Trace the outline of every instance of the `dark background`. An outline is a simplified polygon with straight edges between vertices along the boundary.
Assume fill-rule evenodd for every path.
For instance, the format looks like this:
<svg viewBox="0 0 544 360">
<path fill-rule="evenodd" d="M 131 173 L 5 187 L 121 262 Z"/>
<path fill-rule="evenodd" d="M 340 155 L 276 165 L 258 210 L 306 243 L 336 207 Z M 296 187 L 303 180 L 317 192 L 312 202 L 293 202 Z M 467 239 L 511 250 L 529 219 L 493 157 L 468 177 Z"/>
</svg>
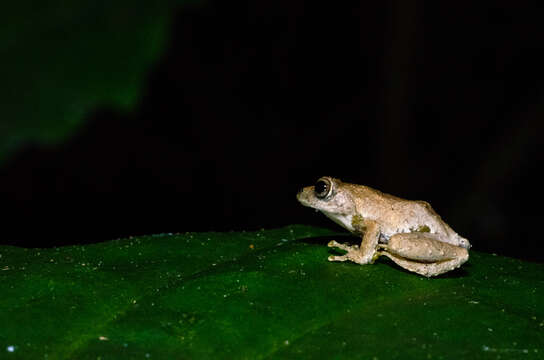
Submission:
<svg viewBox="0 0 544 360">
<path fill-rule="evenodd" d="M 303 1 L 239 2 L 210 1 L 207 5 L 179 8 L 171 27 L 167 50 L 149 72 L 138 107 L 128 114 L 104 107 L 86 115 L 85 125 L 71 139 L 51 148 L 29 143 L 1 165 L 2 207 L 8 212 L 3 217 L 0 243 L 39 247 L 103 241 L 125 236 L 167 232 L 249 230 L 299 223 L 336 227 L 329 219 L 297 204 L 295 194 L 324 174 L 370 186 L 404 198 L 426 200 L 458 232 L 470 240 L 475 249 L 542 261 L 542 180 L 536 175 L 543 161 L 542 134 L 544 127 L 544 29 L 541 10 L 512 2 L 471 3 L 386 1 L 380 2 L 345 2 L 317 4 Z"/>
</svg>

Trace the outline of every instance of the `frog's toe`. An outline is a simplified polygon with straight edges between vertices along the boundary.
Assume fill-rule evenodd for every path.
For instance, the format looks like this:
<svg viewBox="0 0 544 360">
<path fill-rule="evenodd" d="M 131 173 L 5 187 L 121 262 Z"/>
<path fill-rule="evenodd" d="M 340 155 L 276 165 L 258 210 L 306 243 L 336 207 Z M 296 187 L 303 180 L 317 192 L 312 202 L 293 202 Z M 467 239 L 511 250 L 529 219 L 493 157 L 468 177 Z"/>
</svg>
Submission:
<svg viewBox="0 0 544 360">
<path fill-rule="evenodd" d="M 336 256 L 332 255 L 328 257 L 328 261 L 340 261 L 342 262 L 348 260 L 347 258 L 348 257 L 344 255 L 342 256 Z"/>
<path fill-rule="evenodd" d="M 329 247 L 337 247 L 341 246 L 341 244 L 334 240 L 330 241 L 327 245 Z"/>
<path fill-rule="evenodd" d="M 340 250 L 348 251 L 348 252 L 358 248 L 357 246 L 351 246 L 344 244 L 338 243 L 337 241 L 333 240 L 328 243 L 328 247 L 337 248 L 342 249 Z"/>
</svg>

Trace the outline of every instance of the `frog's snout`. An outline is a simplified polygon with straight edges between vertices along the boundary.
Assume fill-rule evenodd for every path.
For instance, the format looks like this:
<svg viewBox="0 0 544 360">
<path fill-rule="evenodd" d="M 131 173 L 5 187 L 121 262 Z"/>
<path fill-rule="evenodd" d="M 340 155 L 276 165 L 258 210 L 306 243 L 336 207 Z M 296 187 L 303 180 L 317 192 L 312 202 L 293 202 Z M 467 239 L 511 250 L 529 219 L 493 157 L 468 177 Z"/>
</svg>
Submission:
<svg viewBox="0 0 544 360">
<path fill-rule="evenodd" d="M 299 190 L 296 197 L 297 197 L 297 199 L 301 204 L 305 206 L 309 206 L 310 201 L 309 200 L 309 193 L 307 188 L 303 188 Z"/>
</svg>

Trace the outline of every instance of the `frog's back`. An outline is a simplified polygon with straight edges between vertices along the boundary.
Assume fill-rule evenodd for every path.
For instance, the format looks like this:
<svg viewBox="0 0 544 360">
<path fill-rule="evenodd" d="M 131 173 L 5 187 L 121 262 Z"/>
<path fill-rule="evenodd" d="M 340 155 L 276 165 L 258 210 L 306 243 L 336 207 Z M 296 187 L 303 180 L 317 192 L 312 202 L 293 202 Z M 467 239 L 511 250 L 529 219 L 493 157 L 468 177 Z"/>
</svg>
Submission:
<svg viewBox="0 0 544 360">
<path fill-rule="evenodd" d="M 385 237 L 388 238 L 393 235 L 400 232 L 428 232 L 437 235 L 441 241 L 466 248 L 470 247 L 468 240 L 458 235 L 440 216 L 432 207 L 428 202 L 419 200 L 409 200 L 401 198 L 372 189 L 371 190 L 381 203 L 380 210 L 376 213 L 381 215 L 376 219 L 382 223 Z"/>
</svg>

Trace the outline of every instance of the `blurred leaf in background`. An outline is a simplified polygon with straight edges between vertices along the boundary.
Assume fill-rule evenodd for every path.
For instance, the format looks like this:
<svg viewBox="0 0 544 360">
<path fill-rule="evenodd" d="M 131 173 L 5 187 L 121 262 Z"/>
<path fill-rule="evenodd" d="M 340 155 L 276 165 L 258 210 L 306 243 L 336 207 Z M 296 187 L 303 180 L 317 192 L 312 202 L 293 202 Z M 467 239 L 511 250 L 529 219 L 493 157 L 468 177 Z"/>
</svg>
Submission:
<svg viewBox="0 0 544 360">
<path fill-rule="evenodd" d="M 11 151 L 27 143 L 53 144 L 67 137 L 81 125 L 86 114 L 95 107 L 106 106 L 121 110 L 129 110 L 137 101 L 147 72 L 160 55 L 165 46 L 170 19 L 179 5 L 196 1 L 61 1 L 44 2 L 18 1 L 5 3 L 0 17 L 3 29 L 0 33 L 2 86 L 0 92 L 0 161 L 4 160 Z"/>
</svg>

